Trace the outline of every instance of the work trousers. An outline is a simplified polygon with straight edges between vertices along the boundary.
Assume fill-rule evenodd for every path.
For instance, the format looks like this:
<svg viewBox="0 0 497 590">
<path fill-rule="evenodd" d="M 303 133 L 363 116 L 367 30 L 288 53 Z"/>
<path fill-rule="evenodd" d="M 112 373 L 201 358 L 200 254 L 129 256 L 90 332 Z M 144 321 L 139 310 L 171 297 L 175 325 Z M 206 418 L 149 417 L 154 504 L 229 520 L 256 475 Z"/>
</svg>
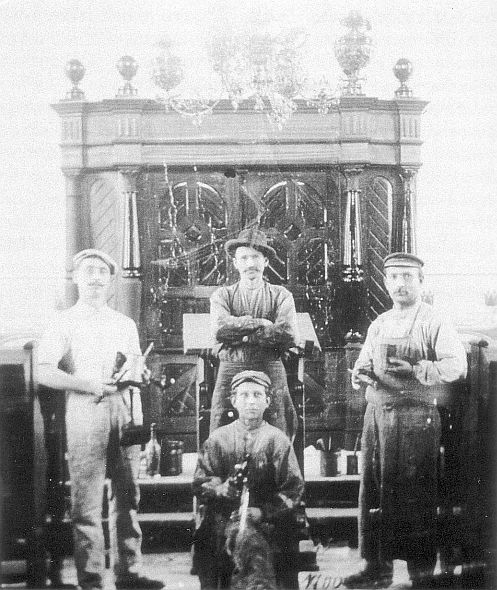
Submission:
<svg viewBox="0 0 497 590">
<path fill-rule="evenodd" d="M 234 362 L 221 360 L 212 399 L 210 423 L 210 433 L 227 422 L 222 419 L 227 410 L 233 409 L 230 401 L 231 389 L 231 380 L 238 373 L 245 370 L 264 371 L 270 377 L 272 392 L 270 406 L 266 411 L 265 417 L 269 423 L 283 431 L 292 441 L 296 434 L 298 423 L 297 415 L 289 392 L 286 373 L 282 360 L 270 361 L 260 360 L 249 364 L 245 362 Z"/>
<path fill-rule="evenodd" d="M 68 461 L 71 484 L 72 520 L 74 535 L 74 555 L 79 584 L 83 589 L 101 587 L 105 564 L 104 541 L 101 518 L 104 487 L 106 474 L 111 478 L 111 488 L 109 508 L 109 525 L 112 555 L 116 577 L 137 573 L 141 558 L 141 532 L 137 517 L 139 498 L 138 476 L 140 447 L 136 445 L 127 447 L 120 447 L 119 440 L 123 425 L 129 422 L 130 416 L 121 394 L 117 393 L 96 403 L 94 397 L 70 392 L 68 396 L 66 410 Z"/>
<path fill-rule="evenodd" d="M 384 575 L 391 573 L 393 559 L 406 559 L 411 580 L 432 574 L 435 566 L 436 556 L 437 463 L 440 435 L 440 419 L 436 407 L 416 404 L 368 403 L 365 415 L 361 449 L 364 457 L 364 470 L 362 474 L 359 497 L 359 542 L 361 555 L 368 563 L 368 568 Z"/>
</svg>

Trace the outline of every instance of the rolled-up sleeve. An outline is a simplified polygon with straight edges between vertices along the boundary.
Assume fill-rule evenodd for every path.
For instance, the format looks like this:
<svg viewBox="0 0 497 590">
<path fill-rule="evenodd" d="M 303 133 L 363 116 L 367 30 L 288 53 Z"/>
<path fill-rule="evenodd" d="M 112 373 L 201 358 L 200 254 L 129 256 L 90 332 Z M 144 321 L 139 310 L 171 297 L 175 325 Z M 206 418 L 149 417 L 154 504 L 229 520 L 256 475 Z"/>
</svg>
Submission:
<svg viewBox="0 0 497 590">
<path fill-rule="evenodd" d="M 454 327 L 446 320 L 438 318 L 434 318 L 429 326 L 429 336 L 436 358 L 435 360 L 420 360 L 413 368 L 416 379 L 424 385 L 433 385 L 443 383 L 450 383 L 461 379 L 465 377 L 467 373 L 467 359 L 464 347 Z"/>
<path fill-rule="evenodd" d="M 376 338 L 377 340 L 378 327 L 376 322 L 373 322 L 368 329 L 366 338 L 354 366 L 354 370 L 373 371 L 373 348 Z"/>
<path fill-rule="evenodd" d="M 207 439 L 204 443 L 198 454 L 198 458 L 192 484 L 192 489 L 195 496 L 202 502 L 207 502 L 213 499 L 217 499 L 216 489 L 227 479 L 228 474 L 224 473 L 222 465 L 222 451 L 219 445 L 211 439 Z"/>
<path fill-rule="evenodd" d="M 59 319 L 57 317 L 45 331 L 38 344 L 37 353 L 38 364 L 44 364 L 56 367 L 67 352 L 69 347 L 67 336 Z"/>
<path fill-rule="evenodd" d="M 267 498 L 262 507 L 264 519 L 269 521 L 277 518 L 284 513 L 292 511 L 300 504 L 304 490 L 304 481 L 302 477 L 296 456 L 292 446 L 288 445 L 285 449 L 280 449 L 273 458 L 274 471 L 276 475 L 277 485 L 277 493 L 272 497 Z"/>
<path fill-rule="evenodd" d="M 297 317 L 294 299 L 291 293 L 287 291 L 281 292 L 278 298 L 275 313 L 275 320 L 273 325 L 259 327 L 249 338 L 249 342 L 263 346 L 270 347 L 279 347 L 283 349 L 287 349 L 298 345 L 300 339 L 298 331 Z"/>
<path fill-rule="evenodd" d="M 228 293 L 224 287 L 214 292 L 210 299 L 210 316 L 211 332 L 216 341 L 220 342 L 231 343 L 241 342 L 244 336 L 250 334 L 260 327 L 261 323 L 260 319 L 247 316 L 238 317 L 231 314 L 229 302 Z"/>
</svg>

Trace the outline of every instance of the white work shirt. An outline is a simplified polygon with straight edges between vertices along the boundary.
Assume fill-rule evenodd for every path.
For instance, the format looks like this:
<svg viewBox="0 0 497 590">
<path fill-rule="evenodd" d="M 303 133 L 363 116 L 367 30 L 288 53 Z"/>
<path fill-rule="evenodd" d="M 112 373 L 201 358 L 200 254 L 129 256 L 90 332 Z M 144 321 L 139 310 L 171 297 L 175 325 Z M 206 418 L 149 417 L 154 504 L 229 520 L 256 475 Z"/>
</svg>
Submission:
<svg viewBox="0 0 497 590">
<path fill-rule="evenodd" d="M 84 379 L 106 381 L 112 377 L 117 352 L 123 353 L 127 358 L 141 354 L 138 334 L 135 322 L 125 315 L 106 306 L 99 310 L 79 301 L 74 306 L 59 313 L 40 339 L 38 350 L 38 363 L 58 367 L 60 363 L 65 372 Z M 134 406 L 135 422 L 140 424 L 141 412 L 141 403 L 134 396 L 137 402 Z"/>
</svg>

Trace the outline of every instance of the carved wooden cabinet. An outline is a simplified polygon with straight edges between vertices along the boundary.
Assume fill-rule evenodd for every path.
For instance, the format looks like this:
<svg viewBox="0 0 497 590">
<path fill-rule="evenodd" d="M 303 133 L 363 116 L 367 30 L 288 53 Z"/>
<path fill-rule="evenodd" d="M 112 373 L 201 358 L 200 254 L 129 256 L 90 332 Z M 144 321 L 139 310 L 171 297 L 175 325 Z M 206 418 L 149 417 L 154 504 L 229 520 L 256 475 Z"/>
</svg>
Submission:
<svg viewBox="0 0 497 590">
<path fill-rule="evenodd" d="M 209 296 L 217 286 L 237 279 L 223 244 L 246 226 L 257 224 L 266 231 L 278 255 L 267 271 L 269 281 L 287 286 L 294 295 L 298 312 L 309 312 L 323 351 L 306 363 L 305 388 L 307 445 L 325 434 L 336 446 L 352 448 L 361 425 L 363 402 L 350 387 L 347 372 L 357 351 L 345 346 L 347 341 L 361 340 L 371 319 L 384 310 L 388 302 L 382 283 L 381 260 L 389 251 L 414 249 L 415 176 L 420 164 L 420 119 L 426 103 L 406 96 L 384 101 L 363 96 L 345 97 L 324 116 L 302 103 L 282 130 L 270 126 L 264 114 L 241 109 L 235 112 L 222 100 L 198 128 L 152 100 L 124 97 L 92 103 L 67 99 L 54 106 L 63 122 L 62 148 L 63 168 L 67 181 L 67 304 L 76 298 L 70 279 L 71 256 L 81 248 L 97 246 L 123 262 L 112 304 L 138 321 L 143 346 L 155 342 L 150 361 L 154 379 L 149 409 L 154 420 L 186 441 L 186 449 L 191 451 L 195 437 L 195 392 L 200 383 L 194 369 L 196 358 L 183 355 L 182 314 L 209 312 Z"/>
</svg>

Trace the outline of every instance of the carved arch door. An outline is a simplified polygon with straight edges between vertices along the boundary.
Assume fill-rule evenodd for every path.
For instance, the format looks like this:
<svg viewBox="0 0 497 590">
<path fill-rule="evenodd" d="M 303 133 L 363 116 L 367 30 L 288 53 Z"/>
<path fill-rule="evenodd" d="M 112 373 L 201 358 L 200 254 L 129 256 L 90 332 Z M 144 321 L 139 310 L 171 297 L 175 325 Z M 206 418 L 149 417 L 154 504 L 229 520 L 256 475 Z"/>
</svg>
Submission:
<svg viewBox="0 0 497 590">
<path fill-rule="evenodd" d="M 147 174 L 139 193 L 144 225 L 141 230 L 144 265 L 144 298 L 143 315 L 147 341 L 153 340 L 160 357 L 158 369 L 163 381 L 162 404 L 152 409 L 154 414 L 161 413 L 163 425 L 172 419 L 191 417 L 195 413 L 191 401 L 195 390 L 194 373 L 189 366 L 178 367 L 178 354 L 182 348 L 182 313 L 205 313 L 209 311 L 209 296 L 218 285 L 236 280 L 237 276 L 224 249 L 224 242 L 245 227 L 257 224 L 266 231 L 278 256 L 268 269 L 268 277 L 271 282 L 285 285 L 294 295 L 298 311 L 310 312 L 321 344 L 329 344 L 332 333 L 333 285 L 339 275 L 340 199 L 330 170 L 272 171 L 202 171 L 196 172 L 174 171 L 169 174 L 169 185 L 159 173 Z M 310 411 L 313 406 L 318 414 L 323 409 L 324 383 L 322 361 L 316 367 L 317 375 L 309 377 Z M 165 357 L 175 358 L 174 366 L 169 367 Z M 178 397 L 176 402 L 168 398 L 168 391 Z M 166 417 L 162 405 L 169 409 Z"/>
</svg>

